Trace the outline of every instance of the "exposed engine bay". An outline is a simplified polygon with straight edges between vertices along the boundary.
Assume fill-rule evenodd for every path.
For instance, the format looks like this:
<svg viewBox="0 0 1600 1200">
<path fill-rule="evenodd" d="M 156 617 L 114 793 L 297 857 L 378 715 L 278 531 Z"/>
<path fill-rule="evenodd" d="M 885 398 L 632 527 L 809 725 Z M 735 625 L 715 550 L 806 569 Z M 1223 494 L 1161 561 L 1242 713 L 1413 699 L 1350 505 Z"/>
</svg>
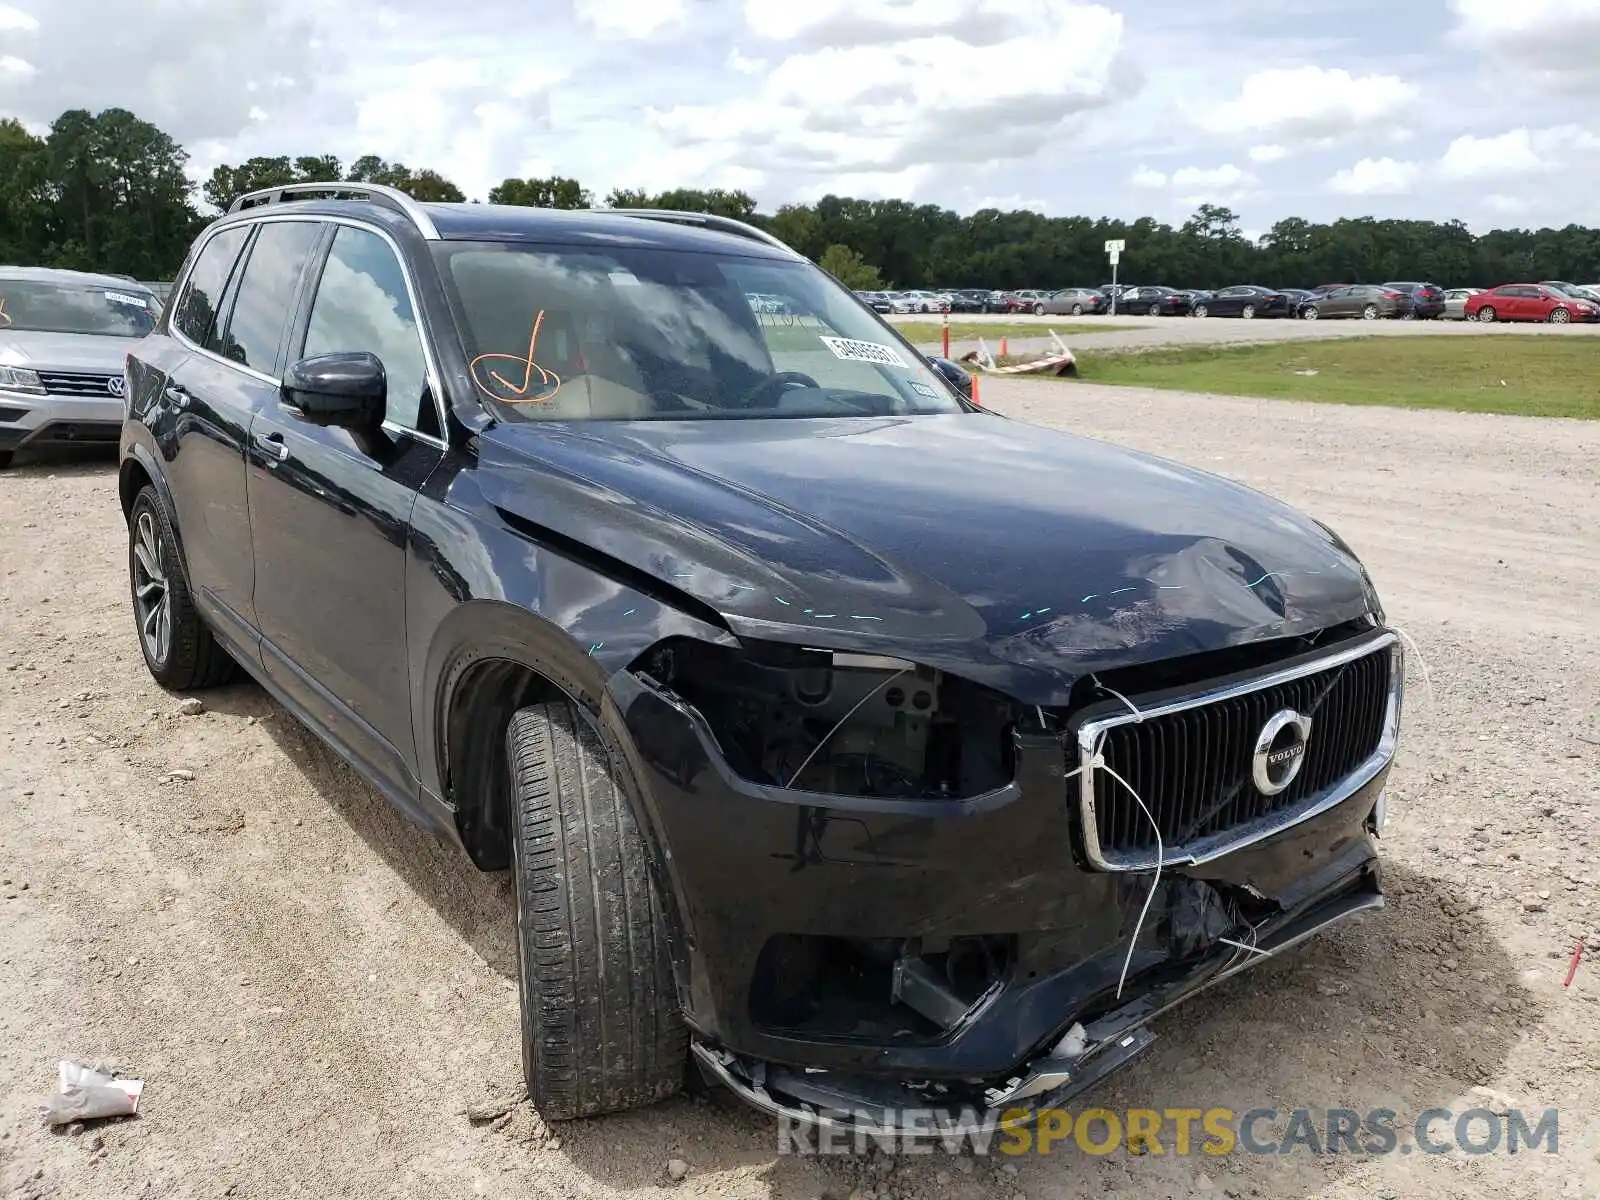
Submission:
<svg viewBox="0 0 1600 1200">
<path fill-rule="evenodd" d="M 746 779 L 785 788 L 839 795 L 929 799 L 965 798 L 999 787 L 1011 778 L 1013 763 L 1011 731 L 1018 717 L 1017 707 L 996 693 L 940 672 L 890 658 L 776 646 L 731 650 L 689 640 L 655 647 L 638 669 L 694 706 L 713 733 L 728 764 Z"/>
</svg>

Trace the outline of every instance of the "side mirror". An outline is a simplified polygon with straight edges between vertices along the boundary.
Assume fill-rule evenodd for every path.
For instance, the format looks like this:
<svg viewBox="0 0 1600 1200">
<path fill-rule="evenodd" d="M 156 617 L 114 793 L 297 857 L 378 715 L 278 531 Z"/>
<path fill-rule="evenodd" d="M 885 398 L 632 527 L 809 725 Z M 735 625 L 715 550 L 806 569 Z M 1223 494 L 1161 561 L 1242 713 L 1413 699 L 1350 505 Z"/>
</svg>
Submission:
<svg viewBox="0 0 1600 1200">
<path fill-rule="evenodd" d="M 386 373 L 381 361 L 368 351 L 319 355 L 300 360 L 289 368 L 282 381 L 282 399 L 313 423 L 362 430 L 376 430 L 384 419 L 387 386 Z"/>
<path fill-rule="evenodd" d="M 972 378 L 969 372 L 958 364 L 946 358 L 938 356 L 928 356 L 928 362 L 956 391 L 970 400 L 972 396 Z"/>
</svg>

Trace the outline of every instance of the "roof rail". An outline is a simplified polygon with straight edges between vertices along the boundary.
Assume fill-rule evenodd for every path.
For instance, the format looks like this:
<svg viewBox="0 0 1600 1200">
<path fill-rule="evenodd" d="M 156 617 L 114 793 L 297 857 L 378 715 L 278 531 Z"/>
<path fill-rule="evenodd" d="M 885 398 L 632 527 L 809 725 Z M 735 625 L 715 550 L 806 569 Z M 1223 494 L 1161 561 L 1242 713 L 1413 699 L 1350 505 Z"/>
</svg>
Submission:
<svg viewBox="0 0 1600 1200">
<path fill-rule="evenodd" d="M 227 210 L 230 214 L 261 206 L 321 197 L 336 198 L 346 197 L 369 202 L 403 214 L 414 224 L 425 239 L 439 240 L 438 230 L 424 208 L 411 196 L 395 188 L 377 184 L 328 181 L 287 184 L 253 191 L 235 198 Z"/>
<path fill-rule="evenodd" d="M 797 251 L 773 235 L 745 222 L 719 215 L 675 210 L 632 208 L 617 208 L 591 211 L 697 226 L 754 240 L 801 258 Z"/>
</svg>

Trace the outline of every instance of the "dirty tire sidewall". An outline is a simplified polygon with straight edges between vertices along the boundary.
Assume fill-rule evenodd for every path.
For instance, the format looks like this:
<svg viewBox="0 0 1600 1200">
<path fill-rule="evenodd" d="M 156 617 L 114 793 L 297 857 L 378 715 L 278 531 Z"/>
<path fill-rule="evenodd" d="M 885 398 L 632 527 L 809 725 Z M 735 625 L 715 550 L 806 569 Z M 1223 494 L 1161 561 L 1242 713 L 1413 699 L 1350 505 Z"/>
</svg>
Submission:
<svg viewBox="0 0 1600 1200">
<path fill-rule="evenodd" d="M 545 1120 L 571 1120 L 648 1105 L 678 1092 L 685 1074 L 687 1039 L 674 982 L 664 912 L 650 873 L 647 848 L 626 793 L 627 770 L 613 762 L 596 730 L 567 702 L 531 706 L 516 713 L 507 731 L 521 995 L 524 1071 L 530 1097 Z"/>
<path fill-rule="evenodd" d="M 154 486 L 147 485 L 136 495 L 128 520 L 129 539 L 128 558 L 130 607 L 134 622 L 134 633 L 151 676 L 163 687 L 175 691 L 194 690 L 228 683 L 235 675 L 238 667 L 225 649 L 217 642 L 194 605 L 178 552 L 175 529 Z M 169 649 L 164 663 L 155 660 L 140 630 L 138 607 L 133 603 L 135 548 L 141 516 L 149 516 L 159 534 L 161 564 L 170 594 L 170 626 Z"/>
</svg>

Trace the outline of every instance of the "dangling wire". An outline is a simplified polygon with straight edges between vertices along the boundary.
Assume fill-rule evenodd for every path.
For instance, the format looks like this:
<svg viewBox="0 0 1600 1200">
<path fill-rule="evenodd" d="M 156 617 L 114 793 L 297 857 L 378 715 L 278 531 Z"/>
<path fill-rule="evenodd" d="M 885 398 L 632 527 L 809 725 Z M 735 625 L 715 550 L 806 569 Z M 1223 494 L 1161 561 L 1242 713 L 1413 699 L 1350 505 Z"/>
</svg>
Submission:
<svg viewBox="0 0 1600 1200">
<path fill-rule="evenodd" d="M 855 713 L 892 682 L 910 672 L 911 668 L 906 666 L 888 676 L 881 681 L 850 708 L 816 745 L 809 752 L 785 785 L 786 789 L 793 789 L 797 780 L 821 750 Z"/>
</svg>

